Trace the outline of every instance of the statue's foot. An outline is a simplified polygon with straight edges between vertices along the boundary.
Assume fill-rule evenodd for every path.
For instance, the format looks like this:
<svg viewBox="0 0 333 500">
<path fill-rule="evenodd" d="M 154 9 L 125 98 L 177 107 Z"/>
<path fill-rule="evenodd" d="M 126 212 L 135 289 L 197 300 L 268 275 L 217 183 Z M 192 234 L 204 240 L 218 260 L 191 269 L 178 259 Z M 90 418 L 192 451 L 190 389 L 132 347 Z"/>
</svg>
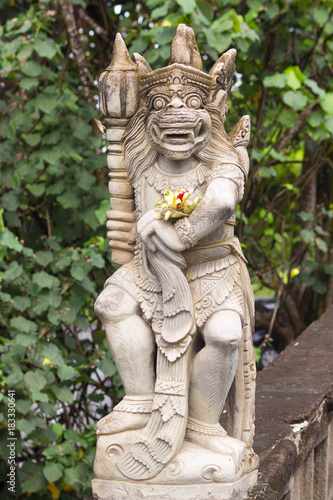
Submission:
<svg viewBox="0 0 333 500">
<path fill-rule="evenodd" d="M 247 449 L 246 444 L 227 435 L 226 432 L 220 424 L 211 425 L 189 418 L 186 434 L 186 440 L 213 452 L 232 457 L 235 464 L 236 471 L 238 471 L 242 464 L 245 458 Z"/>
<path fill-rule="evenodd" d="M 144 428 L 148 422 L 151 413 L 152 397 L 133 397 L 125 396 L 123 400 L 115 407 L 113 411 L 104 417 L 98 422 L 96 432 L 97 435 L 113 434 L 129 430 L 135 430 Z"/>
</svg>

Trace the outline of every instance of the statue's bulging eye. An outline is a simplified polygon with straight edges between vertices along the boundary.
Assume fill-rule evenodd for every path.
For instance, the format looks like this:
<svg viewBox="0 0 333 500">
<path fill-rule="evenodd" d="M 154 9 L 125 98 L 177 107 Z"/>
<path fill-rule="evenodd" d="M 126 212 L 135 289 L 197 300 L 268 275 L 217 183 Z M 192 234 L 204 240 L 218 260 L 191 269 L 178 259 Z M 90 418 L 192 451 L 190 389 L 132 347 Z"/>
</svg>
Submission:
<svg viewBox="0 0 333 500">
<path fill-rule="evenodd" d="M 158 96 L 156 97 L 155 97 L 152 104 L 154 109 L 156 110 L 160 110 L 164 108 L 167 104 L 167 99 L 163 97 L 159 96 Z"/>
<path fill-rule="evenodd" d="M 195 94 L 193 94 L 186 98 L 186 105 L 191 108 L 195 109 L 199 109 L 203 106 L 203 102 L 201 96 Z"/>
</svg>

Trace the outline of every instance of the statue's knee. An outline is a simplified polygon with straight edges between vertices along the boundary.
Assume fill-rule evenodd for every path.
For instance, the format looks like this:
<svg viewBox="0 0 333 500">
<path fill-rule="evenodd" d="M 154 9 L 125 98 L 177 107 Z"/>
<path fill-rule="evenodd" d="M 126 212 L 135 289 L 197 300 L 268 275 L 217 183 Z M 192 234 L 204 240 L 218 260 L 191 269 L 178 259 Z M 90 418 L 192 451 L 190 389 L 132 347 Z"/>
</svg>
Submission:
<svg viewBox="0 0 333 500">
<path fill-rule="evenodd" d="M 227 310 L 217 312 L 212 315 L 207 322 L 203 334 L 206 345 L 213 345 L 224 349 L 233 350 L 240 344 L 242 337 L 242 328 L 240 316 L 236 312 Z"/>
<path fill-rule="evenodd" d="M 102 322 L 116 322 L 130 315 L 138 313 L 139 308 L 138 303 L 125 291 L 117 285 L 109 284 L 98 297 L 95 303 L 94 308 L 97 315 Z"/>
</svg>

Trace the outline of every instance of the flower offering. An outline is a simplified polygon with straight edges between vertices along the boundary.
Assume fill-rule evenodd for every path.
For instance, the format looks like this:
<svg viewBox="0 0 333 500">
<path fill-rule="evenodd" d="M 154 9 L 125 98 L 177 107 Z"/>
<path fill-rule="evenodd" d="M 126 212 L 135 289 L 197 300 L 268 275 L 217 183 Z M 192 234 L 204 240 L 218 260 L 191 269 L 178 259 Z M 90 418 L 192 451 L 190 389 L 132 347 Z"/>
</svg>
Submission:
<svg viewBox="0 0 333 500">
<path fill-rule="evenodd" d="M 193 192 L 193 189 L 189 190 L 179 189 L 174 193 L 170 190 L 165 191 L 164 193 L 165 202 L 160 203 L 156 203 L 154 207 L 156 214 L 154 218 L 157 219 L 161 219 L 165 221 L 170 220 L 175 220 L 184 217 L 188 217 L 196 207 L 203 196 L 198 196 L 192 201 L 188 200 Z"/>
</svg>

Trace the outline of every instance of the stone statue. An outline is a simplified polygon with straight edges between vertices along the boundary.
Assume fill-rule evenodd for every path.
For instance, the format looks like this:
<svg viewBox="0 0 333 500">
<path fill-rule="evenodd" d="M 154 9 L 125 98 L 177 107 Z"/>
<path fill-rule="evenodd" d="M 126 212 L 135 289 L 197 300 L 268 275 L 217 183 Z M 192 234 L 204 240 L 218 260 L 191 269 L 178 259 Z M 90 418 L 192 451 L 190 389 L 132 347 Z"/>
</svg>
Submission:
<svg viewBox="0 0 333 500">
<path fill-rule="evenodd" d="M 172 45 L 170 62 L 167 67 L 153 71 L 141 55 L 135 53 L 132 60 L 120 35 L 116 37 L 111 64 L 100 78 L 100 106 L 110 143 L 108 154 L 111 202 L 107 225 L 113 261 L 122 265 L 106 282 L 104 290 L 97 299 L 95 309 L 105 328 L 109 345 L 127 396 L 97 425 L 98 438 L 93 493 L 96 499 L 240 499 L 255 484 L 257 459 L 253 451 L 255 366 L 252 343 L 253 315 L 253 296 L 245 258 L 234 232 L 236 205 L 242 198 L 249 165 L 247 150 L 250 134 L 250 118 L 244 115 L 228 136 L 224 127 L 235 66 L 236 52 L 233 48 L 222 55 L 207 75 L 202 69 L 202 62 L 192 28 L 179 24 Z M 182 213 L 170 209 L 166 218 L 156 208 L 171 191 L 178 193 L 173 199 L 178 207 L 186 191 L 197 197 L 194 210 Z M 219 422 L 224 407 L 227 419 L 226 431 Z"/>
</svg>

